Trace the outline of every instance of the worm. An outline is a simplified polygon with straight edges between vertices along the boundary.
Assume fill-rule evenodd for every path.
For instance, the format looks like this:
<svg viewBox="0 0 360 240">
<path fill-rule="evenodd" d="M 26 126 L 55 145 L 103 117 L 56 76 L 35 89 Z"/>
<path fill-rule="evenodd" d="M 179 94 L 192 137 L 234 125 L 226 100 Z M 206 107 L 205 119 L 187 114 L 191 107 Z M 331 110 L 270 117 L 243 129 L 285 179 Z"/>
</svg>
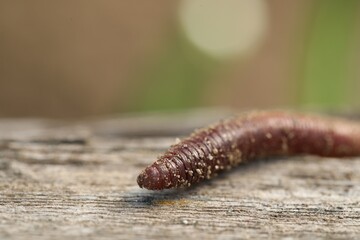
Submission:
<svg viewBox="0 0 360 240">
<path fill-rule="evenodd" d="M 151 190 L 159 190 L 183 187 L 188 187 L 205 179 L 209 179 L 217 175 L 224 170 L 228 170 L 240 164 L 256 158 L 276 156 L 315 155 L 325 157 L 350 157 L 360 155 L 360 122 L 344 119 L 320 115 L 282 111 L 252 111 L 224 120 L 205 128 L 197 130 L 188 137 L 174 145 L 153 163 L 140 173 L 137 179 L 139 187 Z"/>
</svg>

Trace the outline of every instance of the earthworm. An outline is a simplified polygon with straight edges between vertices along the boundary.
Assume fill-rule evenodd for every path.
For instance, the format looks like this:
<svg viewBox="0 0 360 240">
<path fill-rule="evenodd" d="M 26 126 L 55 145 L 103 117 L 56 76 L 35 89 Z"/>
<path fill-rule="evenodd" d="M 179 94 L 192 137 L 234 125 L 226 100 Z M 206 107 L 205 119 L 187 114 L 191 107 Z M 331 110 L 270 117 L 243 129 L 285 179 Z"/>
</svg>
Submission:
<svg viewBox="0 0 360 240">
<path fill-rule="evenodd" d="M 316 155 L 326 157 L 348 157 L 360 155 L 360 122 L 327 116 L 281 111 L 252 111 L 232 118 L 223 120 L 218 123 L 202 129 L 197 130 L 188 137 L 174 145 L 138 176 L 137 181 L 140 187 L 152 190 L 159 190 L 182 187 L 188 187 L 205 179 L 209 179 L 217 175 L 218 173 L 253 159 L 273 156 Z"/>
</svg>

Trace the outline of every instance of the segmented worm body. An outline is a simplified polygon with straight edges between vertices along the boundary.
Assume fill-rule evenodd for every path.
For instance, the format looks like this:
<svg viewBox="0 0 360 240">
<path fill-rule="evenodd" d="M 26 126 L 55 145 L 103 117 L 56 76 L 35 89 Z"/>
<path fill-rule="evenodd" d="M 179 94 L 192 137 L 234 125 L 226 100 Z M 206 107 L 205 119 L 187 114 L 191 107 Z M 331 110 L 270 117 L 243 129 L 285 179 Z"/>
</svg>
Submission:
<svg viewBox="0 0 360 240">
<path fill-rule="evenodd" d="M 329 157 L 347 157 L 360 155 L 360 123 L 344 119 L 279 111 L 261 112 L 252 112 L 219 122 L 206 128 L 195 131 L 191 136 L 174 145 L 157 160 L 139 175 L 137 180 L 140 187 L 152 190 L 158 190 L 189 186 L 205 179 L 209 179 L 223 171 L 255 158 L 274 156 L 288 156 L 305 154 Z"/>
</svg>

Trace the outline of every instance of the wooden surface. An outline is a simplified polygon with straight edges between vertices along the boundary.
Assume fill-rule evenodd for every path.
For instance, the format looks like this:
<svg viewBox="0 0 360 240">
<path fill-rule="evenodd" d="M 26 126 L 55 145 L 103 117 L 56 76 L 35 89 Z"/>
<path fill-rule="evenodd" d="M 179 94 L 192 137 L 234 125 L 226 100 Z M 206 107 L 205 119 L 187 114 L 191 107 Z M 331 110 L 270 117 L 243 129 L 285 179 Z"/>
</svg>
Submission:
<svg viewBox="0 0 360 240">
<path fill-rule="evenodd" d="M 73 239 L 88 238 L 105 239 L 150 238 L 204 239 L 303 238 L 360 238 L 360 159 L 328 159 L 313 157 L 301 157 L 260 160 L 238 168 L 215 179 L 186 190 L 155 192 L 140 189 L 135 182 L 138 173 L 174 142 L 176 137 L 186 134 L 191 128 L 212 121 L 219 116 L 200 115 L 194 116 L 177 116 L 170 118 L 115 118 L 88 122 L 64 123 L 53 121 L 23 120 L 0 120 L 0 239 Z"/>
</svg>

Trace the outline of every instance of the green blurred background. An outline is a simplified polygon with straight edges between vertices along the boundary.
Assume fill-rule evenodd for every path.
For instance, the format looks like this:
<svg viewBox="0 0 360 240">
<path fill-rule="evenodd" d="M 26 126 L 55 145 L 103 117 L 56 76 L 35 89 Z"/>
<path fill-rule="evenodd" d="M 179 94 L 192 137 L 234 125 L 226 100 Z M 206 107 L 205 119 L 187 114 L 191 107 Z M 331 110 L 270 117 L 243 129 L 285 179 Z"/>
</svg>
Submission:
<svg viewBox="0 0 360 240">
<path fill-rule="evenodd" d="M 357 98 L 360 86 L 360 0 L 240 0 L 122 1 L 112 0 L 102 1 L 80 0 L 51 1 L 45 0 L 0 0 L 0 117 L 43 117 L 70 118 L 140 111 L 163 111 L 210 107 L 225 107 L 237 109 L 266 108 L 300 108 L 324 110 L 347 110 L 360 111 L 360 102 Z"/>
</svg>

